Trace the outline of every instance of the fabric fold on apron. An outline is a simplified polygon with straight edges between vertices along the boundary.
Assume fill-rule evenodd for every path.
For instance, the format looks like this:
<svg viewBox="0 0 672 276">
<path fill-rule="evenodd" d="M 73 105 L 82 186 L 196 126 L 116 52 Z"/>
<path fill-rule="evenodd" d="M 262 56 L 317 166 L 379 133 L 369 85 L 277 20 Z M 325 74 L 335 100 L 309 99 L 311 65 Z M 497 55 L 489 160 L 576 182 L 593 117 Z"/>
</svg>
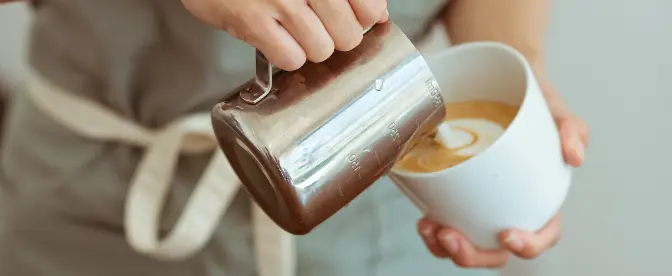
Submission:
<svg viewBox="0 0 672 276">
<path fill-rule="evenodd" d="M 146 150 L 131 180 L 125 204 L 124 224 L 127 240 L 133 249 L 140 253 L 164 260 L 177 260 L 189 257 L 205 247 L 233 198 L 242 184 L 218 146 L 211 124 L 209 113 L 194 114 L 177 119 L 158 130 L 148 129 L 118 115 L 100 104 L 74 95 L 53 84 L 36 72 L 31 72 L 27 92 L 32 100 L 40 110 L 70 130 L 86 138 L 106 142 L 112 141 L 142 147 Z M 257 268 L 260 276 L 294 276 L 296 267 L 294 237 L 280 228 L 253 202 L 252 210 L 255 248 L 257 256 Z M 179 219 L 165 238 L 159 239 L 160 218 L 166 195 L 169 191 L 179 154 L 200 154 L 214 151 L 210 162 L 196 185 Z"/>
</svg>

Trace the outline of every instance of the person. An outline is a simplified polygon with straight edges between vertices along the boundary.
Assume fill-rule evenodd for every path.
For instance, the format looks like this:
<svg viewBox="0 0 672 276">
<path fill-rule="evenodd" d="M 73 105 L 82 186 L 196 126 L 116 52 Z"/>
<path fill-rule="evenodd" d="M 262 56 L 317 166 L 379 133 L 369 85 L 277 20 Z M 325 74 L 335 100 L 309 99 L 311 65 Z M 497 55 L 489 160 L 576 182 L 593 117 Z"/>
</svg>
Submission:
<svg viewBox="0 0 672 276">
<path fill-rule="evenodd" d="M 219 97 L 252 77 L 254 48 L 260 49 L 275 66 L 294 71 L 307 61 L 321 62 L 334 52 L 351 50 L 361 42 L 363 29 L 391 18 L 408 36 L 420 42 L 429 26 L 438 21 L 446 26 L 452 45 L 481 40 L 499 41 L 517 48 L 533 66 L 561 134 L 566 163 L 576 167 L 582 165 L 589 136 L 587 126 L 571 112 L 549 82 L 544 66 L 543 47 L 549 1 L 529 0 L 490 1 L 486 0 L 317 0 L 31 0 L 35 14 L 31 31 L 29 64 L 34 76 L 29 80 L 27 93 L 15 94 L 3 138 L 0 178 L 0 275 L 42 276 L 225 275 L 247 276 L 259 275 L 255 257 L 266 244 L 254 246 L 253 208 L 245 192 L 236 193 L 208 243 L 192 255 L 167 260 L 139 250 L 125 241 L 126 196 L 154 136 L 143 136 L 130 142 L 121 138 L 132 136 L 98 120 L 95 114 L 113 114 L 117 121 L 132 122 L 135 129 L 161 130 L 190 115 L 209 111 Z M 496 268 L 505 264 L 512 253 L 522 258 L 535 258 L 557 243 L 561 227 L 558 214 L 540 232 L 532 233 L 513 229 L 502 232 L 503 250 L 485 251 L 475 248 L 459 231 L 424 218 L 417 220 L 421 215 L 386 178 L 382 180 L 308 235 L 296 237 L 294 275 L 327 276 L 445 274 L 448 268 L 444 259 L 450 259 L 459 266 Z M 215 150 L 181 154 L 172 179 L 160 225 L 161 236 L 170 231 Z"/>
</svg>

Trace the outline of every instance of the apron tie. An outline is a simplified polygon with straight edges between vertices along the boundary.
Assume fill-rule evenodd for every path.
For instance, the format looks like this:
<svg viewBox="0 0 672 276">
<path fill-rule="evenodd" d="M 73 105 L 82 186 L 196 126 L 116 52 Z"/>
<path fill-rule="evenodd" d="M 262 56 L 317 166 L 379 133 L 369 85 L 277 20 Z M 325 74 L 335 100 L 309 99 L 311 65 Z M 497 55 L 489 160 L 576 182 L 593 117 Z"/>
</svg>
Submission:
<svg viewBox="0 0 672 276">
<path fill-rule="evenodd" d="M 164 260 L 175 260 L 187 258 L 203 248 L 211 238 L 222 216 L 242 184 L 218 146 L 211 124 L 209 113 L 200 113 L 177 119 L 159 130 L 150 130 L 122 117 L 99 104 L 63 91 L 33 71 L 28 87 L 29 96 L 39 109 L 69 129 L 89 139 L 119 142 L 147 148 L 130 182 L 125 206 L 124 223 L 127 240 L 136 251 Z M 254 202 L 252 209 L 255 248 L 257 256 L 257 268 L 261 276 L 293 276 L 295 272 L 294 238 L 275 224 Z M 215 151 L 210 161 L 188 200 L 184 210 L 173 228 L 164 239 L 158 239 L 161 211 L 173 177 L 177 160 L 180 154 L 206 153 Z"/>
</svg>

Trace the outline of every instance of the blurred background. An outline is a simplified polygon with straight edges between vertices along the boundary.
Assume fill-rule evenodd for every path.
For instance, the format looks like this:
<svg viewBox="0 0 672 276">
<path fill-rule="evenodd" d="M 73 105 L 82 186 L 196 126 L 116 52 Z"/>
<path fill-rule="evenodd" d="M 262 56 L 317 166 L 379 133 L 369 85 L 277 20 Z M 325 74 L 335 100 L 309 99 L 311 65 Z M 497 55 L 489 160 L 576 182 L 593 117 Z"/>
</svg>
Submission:
<svg viewBox="0 0 672 276">
<path fill-rule="evenodd" d="M 535 261 L 515 261 L 502 272 L 502 276 L 597 276 L 672 275 L 672 267 L 667 263 L 672 254 L 667 251 L 672 247 L 672 171 L 670 159 L 672 155 L 672 124 L 668 121 L 672 116 L 672 20 L 672 0 L 564 0 L 554 2 L 551 27 L 548 39 L 548 64 L 552 80 L 574 110 L 586 120 L 591 128 L 592 139 L 585 166 L 576 172 L 574 186 L 564 209 L 564 234 L 561 243 L 553 250 Z M 17 87 L 25 76 L 24 51 L 29 13 L 21 4 L 11 4 L 0 9 L 0 78 Z M 466 271 L 455 275 L 486 276 L 499 274 L 491 271 Z"/>
<path fill-rule="evenodd" d="M 16 4 L 4 4 L 0 9 L 0 33 L 2 38 L 0 41 L 0 79 L 7 85 L 18 85 L 26 75 L 26 67 L 24 61 L 25 60 L 26 46 L 30 16 L 30 11 L 21 3 Z"/>
</svg>

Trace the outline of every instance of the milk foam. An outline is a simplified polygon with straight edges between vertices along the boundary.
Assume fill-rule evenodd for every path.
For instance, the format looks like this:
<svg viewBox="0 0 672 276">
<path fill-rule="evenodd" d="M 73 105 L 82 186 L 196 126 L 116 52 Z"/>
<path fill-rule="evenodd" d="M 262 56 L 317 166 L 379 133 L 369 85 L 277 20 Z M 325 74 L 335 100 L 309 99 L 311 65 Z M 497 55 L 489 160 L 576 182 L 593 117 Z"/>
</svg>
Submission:
<svg viewBox="0 0 672 276">
<path fill-rule="evenodd" d="M 473 156 L 485 150 L 492 144 L 505 132 L 504 128 L 497 124 L 488 120 L 480 119 L 456 119 L 445 121 L 438 129 L 436 140 L 448 148 L 454 150 L 453 154 L 464 156 Z"/>
</svg>

